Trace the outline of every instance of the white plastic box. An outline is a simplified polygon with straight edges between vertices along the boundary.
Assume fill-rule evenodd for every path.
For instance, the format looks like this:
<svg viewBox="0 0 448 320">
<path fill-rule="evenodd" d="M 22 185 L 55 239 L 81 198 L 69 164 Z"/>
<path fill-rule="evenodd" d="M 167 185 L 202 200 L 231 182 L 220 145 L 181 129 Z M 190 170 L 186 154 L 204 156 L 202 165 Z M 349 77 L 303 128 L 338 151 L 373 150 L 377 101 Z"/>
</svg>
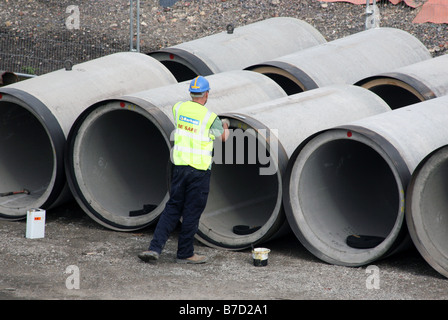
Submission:
<svg viewBox="0 0 448 320">
<path fill-rule="evenodd" d="M 43 238 L 45 234 L 45 219 L 46 211 L 41 209 L 30 209 L 27 213 L 26 236 L 26 238 L 34 239 L 39 238 Z"/>
</svg>

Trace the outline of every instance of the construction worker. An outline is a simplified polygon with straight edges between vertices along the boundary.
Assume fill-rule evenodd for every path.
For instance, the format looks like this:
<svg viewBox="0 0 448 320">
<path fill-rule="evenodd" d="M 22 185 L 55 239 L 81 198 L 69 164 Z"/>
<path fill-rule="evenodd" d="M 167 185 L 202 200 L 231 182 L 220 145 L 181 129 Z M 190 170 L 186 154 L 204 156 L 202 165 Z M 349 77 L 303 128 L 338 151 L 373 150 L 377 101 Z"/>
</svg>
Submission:
<svg viewBox="0 0 448 320">
<path fill-rule="evenodd" d="M 177 263 L 203 263 L 207 261 L 207 257 L 194 253 L 193 243 L 198 227 L 200 217 L 206 205 L 209 190 L 213 145 L 213 140 L 217 137 L 224 142 L 228 136 L 229 119 L 220 120 L 215 113 L 211 112 L 204 106 L 207 102 L 210 88 L 209 83 L 204 77 L 198 76 L 192 80 L 189 86 L 191 101 L 176 103 L 173 107 L 173 114 L 175 126 L 174 137 L 174 146 L 172 156 L 173 167 L 171 184 L 170 197 L 159 219 L 148 249 L 137 256 L 145 262 L 158 260 L 164 246 L 170 234 L 175 228 L 182 216 L 181 228 L 178 241 Z"/>
</svg>

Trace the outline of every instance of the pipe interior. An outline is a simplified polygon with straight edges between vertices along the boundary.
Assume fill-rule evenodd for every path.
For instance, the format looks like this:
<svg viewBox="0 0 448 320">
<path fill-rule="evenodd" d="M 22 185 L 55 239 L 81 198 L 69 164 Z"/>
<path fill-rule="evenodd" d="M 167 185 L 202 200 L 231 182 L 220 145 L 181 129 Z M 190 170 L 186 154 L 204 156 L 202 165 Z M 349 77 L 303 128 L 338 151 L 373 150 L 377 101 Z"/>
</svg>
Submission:
<svg viewBox="0 0 448 320">
<path fill-rule="evenodd" d="M 375 93 L 381 98 L 389 105 L 391 109 L 396 109 L 424 101 L 426 99 L 416 89 L 404 82 L 396 79 L 386 78 L 379 78 L 367 82 L 361 85 L 365 88 Z"/>
<path fill-rule="evenodd" d="M 382 98 L 391 108 L 391 109 L 395 109 L 410 105 L 416 103 L 423 101 L 412 93 L 405 89 L 400 87 L 388 85 L 380 85 L 369 89 L 369 90 L 373 92 Z"/>
<path fill-rule="evenodd" d="M 181 82 L 193 79 L 194 78 L 199 75 L 198 69 L 195 65 L 184 58 L 180 55 L 175 54 L 167 52 L 159 51 L 155 52 L 149 53 L 149 55 L 157 60 L 167 68 L 173 75 L 178 82 Z"/>
<path fill-rule="evenodd" d="M 303 92 L 303 89 L 299 86 L 292 80 L 282 75 L 274 73 L 267 73 L 263 74 L 270 78 L 275 82 L 284 90 L 287 95 L 292 95 L 298 93 Z"/>
<path fill-rule="evenodd" d="M 270 218 L 279 201 L 279 182 L 277 174 L 264 175 L 260 173 L 260 168 L 268 166 L 266 159 L 271 163 L 272 159 L 264 146 L 256 141 L 256 137 L 249 134 L 242 140 L 236 137 L 244 132 L 237 128 L 242 126 L 235 120 L 231 120 L 230 128 L 234 134 L 225 142 L 219 142 L 221 146 L 215 146 L 214 161 L 212 169 L 209 197 L 206 208 L 201 218 L 202 228 L 213 234 L 211 238 L 232 241 L 240 236 L 234 233 L 233 227 L 239 225 L 253 227 L 262 227 Z"/>
<path fill-rule="evenodd" d="M 384 159 L 370 147 L 357 141 L 345 139 L 339 139 L 327 143 L 314 150 L 304 165 L 298 186 L 301 209 L 307 224 L 315 235 L 329 246 L 334 246 L 349 251 L 350 249 L 346 243 L 346 237 L 353 234 L 386 237 L 391 231 L 395 223 L 399 210 L 399 193 L 393 173 Z M 351 249 L 356 251 L 361 249 Z"/>
<path fill-rule="evenodd" d="M 189 67 L 179 62 L 175 61 L 160 61 L 173 75 L 178 82 L 181 82 L 193 79 L 194 78 L 199 75 L 196 72 Z"/>
<path fill-rule="evenodd" d="M 287 95 L 291 95 L 305 91 L 305 86 L 301 82 L 301 81 L 285 70 L 276 67 L 266 66 L 257 66 L 247 69 L 256 72 L 261 73 L 270 78 L 280 86 L 284 90 Z"/>
<path fill-rule="evenodd" d="M 443 256 L 448 257 L 448 248 L 446 245 L 448 242 L 448 196 L 448 161 L 443 161 L 438 166 L 433 169 L 425 182 L 424 188 L 422 190 L 419 207 L 421 208 L 420 217 L 422 220 L 422 228 L 427 234 L 426 238 L 431 239 L 431 245 L 437 248 L 437 249 Z"/>
<path fill-rule="evenodd" d="M 47 190 L 53 179 L 54 161 L 54 153 L 51 141 L 44 127 L 38 119 L 28 110 L 24 107 L 13 102 L 3 101 L 0 104 L 0 152 L 1 156 L 0 165 L 0 193 L 23 190 L 25 188 L 31 191 L 29 195 L 22 194 L 0 197 L 0 205 L 6 208 L 19 208 L 32 206 Z"/>
<path fill-rule="evenodd" d="M 168 164 L 170 155 L 168 146 L 163 136 L 153 122 L 140 113 L 127 110 L 114 110 L 103 114 L 87 127 L 84 130 L 78 156 L 80 165 L 78 183 L 86 199 L 99 213 L 106 212 L 111 215 L 129 217 L 131 211 L 142 210 L 144 205 L 149 205 L 153 208 L 158 207 L 168 192 L 167 181 Z"/>
</svg>

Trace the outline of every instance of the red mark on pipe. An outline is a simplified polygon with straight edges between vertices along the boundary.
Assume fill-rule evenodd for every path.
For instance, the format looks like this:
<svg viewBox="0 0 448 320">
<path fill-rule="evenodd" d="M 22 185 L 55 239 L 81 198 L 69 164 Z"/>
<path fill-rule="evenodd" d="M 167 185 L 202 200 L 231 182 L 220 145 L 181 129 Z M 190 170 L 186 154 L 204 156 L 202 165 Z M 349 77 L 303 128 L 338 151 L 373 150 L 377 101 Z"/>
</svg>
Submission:
<svg viewBox="0 0 448 320">
<path fill-rule="evenodd" d="M 124 108 L 125 107 L 125 103 L 124 102 L 120 102 L 120 107 Z"/>
<path fill-rule="evenodd" d="M 174 55 L 172 54 L 169 55 L 170 60 L 173 60 L 174 59 Z"/>
<path fill-rule="evenodd" d="M 350 131 L 347 132 L 347 137 L 350 137 L 348 138 L 352 137 L 352 132 Z"/>
<path fill-rule="evenodd" d="M 4 98 L 3 97 L 1 93 L 0 94 L 0 99 Z"/>
</svg>

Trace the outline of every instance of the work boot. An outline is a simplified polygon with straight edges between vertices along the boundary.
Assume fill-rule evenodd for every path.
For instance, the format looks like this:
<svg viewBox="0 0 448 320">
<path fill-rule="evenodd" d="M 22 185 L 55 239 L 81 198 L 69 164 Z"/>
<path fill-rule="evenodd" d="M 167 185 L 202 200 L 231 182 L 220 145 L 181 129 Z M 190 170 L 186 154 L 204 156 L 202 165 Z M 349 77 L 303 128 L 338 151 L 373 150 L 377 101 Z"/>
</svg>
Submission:
<svg viewBox="0 0 448 320">
<path fill-rule="evenodd" d="M 177 263 L 190 264 L 199 264 L 207 262 L 208 258 L 205 256 L 194 254 L 194 255 L 188 258 L 184 259 L 179 259 L 179 257 L 176 261 Z"/>
<path fill-rule="evenodd" d="M 160 254 L 154 251 L 148 250 L 150 251 L 145 251 L 138 254 L 138 257 L 142 260 L 146 262 L 153 261 L 159 260 L 158 259 Z"/>
</svg>

